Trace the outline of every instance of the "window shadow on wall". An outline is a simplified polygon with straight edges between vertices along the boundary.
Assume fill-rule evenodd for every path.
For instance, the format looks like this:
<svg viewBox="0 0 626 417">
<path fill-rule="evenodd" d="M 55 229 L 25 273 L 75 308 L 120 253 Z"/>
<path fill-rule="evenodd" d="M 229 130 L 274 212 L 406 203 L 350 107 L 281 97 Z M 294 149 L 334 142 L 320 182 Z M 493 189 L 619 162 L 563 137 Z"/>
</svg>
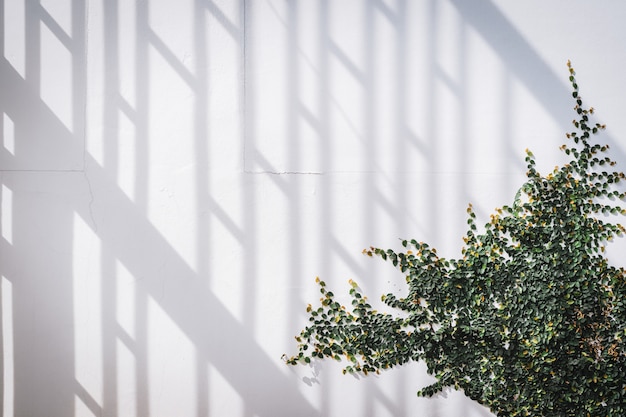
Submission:
<svg viewBox="0 0 626 417">
<path fill-rule="evenodd" d="M 4 398 L 5 411 L 9 403 L 15 415 L 74 415 L 78 407 L 96 415 L 118 416 L 124 401 L 132 401 L 132 413 L 143 417 L 160 413 L 149 406 L 156 387 L 151 385 L 151 307 L 156 305 L 192 344 L 194 377 L 188 387 L 195 394 L 195 416 L 208 416 L 214 391 L 209 366 L 222 376 L 242 400 L 242 416 L 317 416 L 330 414 L 332 382 L 323 387 L 319 410 L 301 393 L 300 380 L 279 370 L 280 362 L 266 353 L 257 338 L 262 249 L 266 244 L 259 231 L 268 221 L 256 209 L 266 203 L 262 185 L 272 184 L 284 198 L 281 208 L 286 215 L 286 273 L 290 280 L 285 336 L 302 325 L 305 288 L 313 281 L 302 274 L 306 203 L 301 189 L 314 185 L 318 190 L 313 211 L 319 226 L 315 255 L 324 261 L 319 273 L 331 277 L 340 263 L 380 293 L 370 269 L 352 256 L 362 249 L 349 246 L 335 233 L 342 209 L 336 188 L 338 183 L 356 184 L 360 191 L 349 194 L 360 208 L 359 234 L 365 239 L 388 238 L 386 230 L 420 232 L 432 237 L 442 232 L 443 224 L 462 231 L 464 219 L 451 222 L 441 214 L 443 205 L 471 200 L 461 175 L 454 195 L 442 193 L 449 178 L 435 175 L 416 200 L 408 194 L 415 171 L 434 172 L 445 149 L 437 125 L 433 121 L 417 133 L 412 128 L 409 100 L 418 95 L 429 104 L 426 120 L 441 119 L 440 89 L 450 92 L 459 111 L 459 132 L 466 132 L 471 101 L 462 68 L 452 80 L 439 64 L 441 6 L 434 0 L 427 3 L 428 36 L 423 51 L 425 90 L 407 88 L 414 74 L 406 58 L 412 54 L 411 1 L 364 1 L 358 23 L 362 57 L 356 60 L 336 40 L 331 21 L 337 4 L 329 0 L 316 3 L 315 54 L 307 57 L 316 69 L 316 107 L 305 105 L 305 61 L 302 57 L 300 24 L 307 19 L 304 2 L 287 1 L 283 23 L 285 35 L 283 101 L 285 148 L 290 167 L 307 165 L 300 143 L 310 129 L 319 161 L 316 171 L 286 171 L 261 148 L 258 121 L 260 85 L 239 82 L 235 101 L 245 111 L 239 136 L 215 136 L 206 116 L 220 111 L 211 100 L 211 58 L 217 43 L 209 43 L 211 27 L 222 27 L 226 40 L 237 49 L 237 63 L 243 81 L 257 69 L 250 37 L 256 5 L 241 0 L 235 18 L 218 3 L 207 0 L 189 1 L 193 66 L 189 66 L 150 21 L 152 1 L 126 3 L 118 0 L 99 1 L 103 47 L 101 91 L 93 94 L 95 112 L 101 120 L 91 133 L 102 137 L 102 154 L 95 156 L 84 150 L 86 79 L 86 3 L 73 0 L 68 11 L 72 29 L 37 1 L 28 1 L 23 11 L 24 67 L 2 55 L 0 78 L 3 141 L 0 177 L 3 222 L 10 211 L 10 229 L 4 222 L 0 242 L 0 273 L 10 289 L 11 310 L 2 309 L 4 322 L 11 320 L 12 363 L 3 363 L 4 386 L 13 385 L 13 398 Z M 459 69 L 470 59 L 465 43 L 467 28 L 475 29 L 493 47 L 507 71 L 502 87 L 502 103 L 510 105 L 510 79 L 521 81 L 564 127 L 570 117 L 557 98 L 569 95 L 560 79 L 489 0 L 476 5 L 452 0 L 461 17 L 457 36 Z M 190 263 L 149 218 L 153 176 L 172 167 L 154 166 L 156 138 L 191 142 L 193 191 L 196 228 L 194 246 L 197 263 Z M 163 103 L 153 96 L 167 86 L 156 86 L 155 61 L 190 95 L 192 113 L 187 121 L 191 138 L 157 135 L 151 124 Z M 237 318 L 211 289 L 214 271 L 210 261 L 223 255 L 216 234 L 225 233 L 242 248 L 242 316 Z M 218 197 L 211 163 L 227 139 L 247 148 L 238 179 L 242 194 L 240 218 Z M 41 38 L 69 54 L 64 62 L 71 70 L 69 102 L 49 100 L 45 64 Z M 370 417 L 381 407 L 389 414 L 406 417 L 411 411 L 405 394 L 384 392 L 379 385 L 366 382 L 363 408 Z M 342 140 L 333 127 L 338 118 L 355 131 L 364 170 L 339 170 L 343 156 L 335 154 L 332 140 Z M 77 216 L 97 240 L 91 259 L 98 264 L 81 270 L 91 275 L 77 276 L 75 253 L 86 253 L 75 245 Z M 361 98 L 356 121 L 333 89 L 338 70 L 349 75 Z M 76 317 L 77 280 L 92 280 L 100 296 L 85 310 L 94 316 Z M 76 344 L 87 343 L 87 353 L 101 358 L 93 367 L 102 380 L 94 382 L 78 367 Z M 386 113 L 393 143 L 380 143 L 379 101 L 390 98 L 393 112 Z M 93 345 L 78 337 L 75 323 L 92 320 L 99 333 Z M 462 133 L 455 135 L 459 163 L 454 172 L 464 172 L 469 138 Z M 393 43 L 384 46 L 394 59 L 381 66 L 377 36 L 384 27 Z M 379 165 L 380 147 L 391 147 L 392 170 Z M 130 42 L 135 66 L 129 69 L 123 52 Z M 508 162 L 518 161 L 509 143 L 502 146 Z M 407 155 L 423 155 L 424 166 L 415 167 Z M 417 221 L 407 207 L 423 207 Z M 381 84 L 382 71 L 391 68 L 391 77 Z M 132 11 L 132 20 L 119 23 L 127 11 Z M 400 393 L 406 379 L 393 380 Z M 442 415 L 435 404 L 430 415 Z M 8 2 L 2 2 L 5 23 Z"/>
<path fill-rule="evenodd" d="M 416 7 L 405 1 L 366 1 L 352 8 L 356 9 L 333 22 L 343 5 L 322 1 L 312 7 L 304 2 L 294 1 L 283 3 L 248 4 L 248 29 L 251 44 L 246 46 L 246 103 L 245 170 L 251 175 L 262 177 L 275 185 L 287 199 L 289 242 L 288 272 L 296 289 L 312 284 L 302 273 L 301 258 L 307 255 L 299 247 L 306 224 L 302 215 L 305 208 L 297 190 L 310 184 L 302 178 L 319 174 L 316 208 L 320 229 L 316 254 L 322 261 L 319 273 L 335 280 L 333 262 L 346 264 L 353 275 L 376 285 L 373 274 L 352 257 L 360 248 L 345 246 L 346 237 L 335 235 L 342 208 L 332 193 L 338 182 L 352 176 L 362 191 L 353 195 L 360 199 L 358 216 L 364 219 L 356 233 L 366 237 L 385 236 L 384 228 L 391 223 L 403 233 L 417 231 L 447 244 L 439 236 L 455 230 L 459 240 L 466 226 L 462 211 L 451 220 L 445 207 L 463 205 L 475 198 L 469 187 L 484 179 L 468 166 L 469 152 L 481 139 L 470 136 L 473 101 L 466 68 L 477 64 L 468 47 L 470 33 L 483 38 L 492 49 L 503 69 L 497 76 L 494 100 L 500 107 L 498 115 L 501 119 L 496 167 L 486 167 L 507 178 L 497 180 L 497 192 L 512 196 L 521 183 L 514 182 L 510 166 L 524 173 L 523 159 L 512 142 L 516 85 L 522 84 L 565 133 L 571 119 L 570 93 L 562 76 L 555 74 L 534 48 L 492 2 L 426 2 L 424 22 L 409 21 Z M 371 383 L 363 399 L 369 416 L 380 406 L 394 415 L 408 415 L 403 396 L 390 396 Z M 337 152 L 336 142 L 346 140 L 337 128 L 339 118 L 348 126 L 344 129 L 356 138 L 352 151 L 362 156 L 362 170 L 341 166 L 350 156 Z M 343 73 L 360 98 L 354 109 L 344 105 L 337 84 L 338 73 Z M 411 98 L 425 97 L 424 121 L 419 133 L 412 129 Z M 289 300 L 290 329 L 302 322 L 301 309 L 308 301 L 299 293 Z M 443 63 L 441 50 L 450 43 L 449 31 L 454 31 L 456 71 L 450 73 Z M 362 53 L 356 59 L 341 43 L 357 32 Z M 322 413 L 331 412 L 330 395 L 334 388 L 331 380 L 323 386 Z M 416 73 L 409 62 L 417 44 L 424 63 Z M 392 167 L 381 164 L 383 146 L 395 149 Z M 384 117 L 390 118 L 391 133 L 382 139 L 377 133 Z M 445 136 L 445 114 L 450 111 L 456 134 Z M 264 122 L 269 112 L 281 114 L 282 126 Z M 425 37 L 416 40 L 411 27 L 426 23 Z M 266 78 L 270 73 L 281 81 L 282 88 L 266 87 Z M 391 33 L 382 49 L 377 43 L 378 37 L 386 27 Z M 381 112 L 380 104 L 388 94 L 393 97 L 390 108 Z M 415 175 L 431 174 L 425 185 L 415 181 Z M 386 64 L 393 69 L 384 83 L 380 81 Z M 424 162 L 418 166 L 408 157 L 418 153 Z M 441 168 L 447 153 L 455 164 Z M 272 74 L 266 66 L 271 59 L 278 61 Z M 458 16 L 454 26 L 450 25 L 451 8 Z M 411 80 L 414 76 L 424 80 L 418 89 Z M 408 209 L 421 207 L 417 220 Z M 302 152 L 311 142 L 316 142 L 311 153 Z M 284 92 L 284 97 L 277 98 L 267 92 Z M 250 196 L 252 207 L 259 197 Z M 482 219 L 489 213 L 479 209 Z M 380 63 L 391 54 L 391 61 Z M 445 108 L 451 101 L 454 108 Z"/>
<path fill-rule="evenodd" d="M 163 412 L 149 409 L 156 388 L 149 377 L 155 346 L 150 344 L 150 305 L 156 304 L 193 345 L 195 379 L 189 388 L 196 395 L 195 416 L 207 416 L 212 401 L 219 402 L 220 398 L 210 398 L 208 392 L 217 392 L 208 370 L 209 366 L 221 375 L 242 400 L 245 415 L 274 416 L 278 408 L 285 415 L 316 415 L 315 411 L 276 367 L 276 360 L 267 356 L 255 340 L 253 318 L 255 291 L 254 261 L 258 243 L 254 232 L 256 224 L 252 191 L 248 191 L 244 205 L 251 207 L 243 219 L 234 218 L 211 191 L 213 170 L 209 163 L 213 147 L 220 148 L 219 140 L 239 141 L 238 137 L 212 137 L 207 120 L 212 112 L 221 110 L 210 107 L 210 94 L 220 86 L 210 85 L 211 51 L 208 41 L 211 24 L 221 26 L 229 39 L 243 53 L 243 21 L 232 21 L 218 4 L 210 1 L 200 0 L 185 4 L 193 9 L 191 27 L 194 65 L 190 66 L 168 45 L 167 28 L 152 24 L 149 17 L 154 15 L 152 2 L 136 3 L 134 26 L 136 66 L 131 76 L 134 91 L 130 93 L 122 88 L 124 74 L 121 47 L 125 41 L 119 19 L 122 3 L 107 0 L 103 7 L 105 38 L 104 63 L 105 67 L 103 120 L 106 136 L 104 160 L 102 164 L 86 155 L 86 166 L 93 187 L 101 191 L 94 203 L 94 216 L 107 226 L 96 229 L 102 244 L 102 348 L 105 367 L 102 412 L 115 415 L 120 403 L 120 341 L 132 356 L 136 389 L 136 414 L 143 416 Z M 190 265 L 168 241 L 149 219 L 149 202 L 155 191 L 149 184 L 159 174 L 151 164 L 158 155 L 161 140 L 189 140 L 193 147 L 193 173 L 197 229 L 195 246 L 198 262 Z M 210 289 L 212 268 L 208 261 L 220 256 L 220 248 L 211 246 L 217 224 L 242 246 L 246 261 L 246 291 L 240 295 L 247 307 L 241 322 Z M 166 137 L 155 132 L 154 118 L 170 105 L 174 107 L 187 103 L 163 103 L 158 94 L 168 87 L 157 85 L 166 71 L 177 87 L 189 91 L 192 101 L 191 138 Z M 118 300 L 119 264 L 134 278 L 133 322 L 134 334 L 129 334 L 120 324 Z M 116 184 L 123 166 L 119 156 L 125 140 L 134 141 L 134 194 L 130 196 Z M 122 119 L 132 124 L 133 135 L 124 138 L 119 135 Z M 290 401 L 278 404 L 270 398 L 288 397 Z"/>
<path fill-rule="evenodd" d="M 0 135 L 1 228 L 0 249 L 0 272 L 2 283 L 2 404 L 3 415 L 73 415 L 74 377 L 72 279 L 72 237 L 73 213 L 76 207 L 82 205 L 78 190 L 85 191 L 83 176 L 85 85 L 85 1 L 73 0 L 64 7 L 46 7 L 38 2 L 0 2 L 0 46 L 2 53 L 0 64 Z"/>
</svg>

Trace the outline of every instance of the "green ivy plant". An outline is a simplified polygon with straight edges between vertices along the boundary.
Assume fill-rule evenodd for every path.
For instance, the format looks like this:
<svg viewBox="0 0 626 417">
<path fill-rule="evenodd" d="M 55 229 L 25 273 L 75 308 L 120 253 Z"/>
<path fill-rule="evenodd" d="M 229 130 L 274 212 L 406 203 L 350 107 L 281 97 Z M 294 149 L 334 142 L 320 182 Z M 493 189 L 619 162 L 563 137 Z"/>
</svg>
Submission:
<svg viewBox="0 0 626 417">
<path fill-rule="evenodd" d="M 297 336 L 298 354 L 284 358 L 289 365 L 307 364 L 316 359 L 330 358 L 348 361 L 343 373 L 374 373 L 412 361 L 423 361 L 437 381 L 417 392 L 421 396 L 431 396 L 450 386 L 502 416 L 626 416 L 626 270 L 609 265 L 604 253 L 606 243 L 626 232 L 623 226 L 610 220 L 610 214 L 626 214 L 620 205 L 626 194 L 617 188 L 626 175 L 613 170 L 615 162 L 605 154 L 609 146 L 594 143 L 591 138 L 606 126 L 590 121 L 594 108 L 584 108 L 573 69 L 568 62 L 576 114 L 573 131 L 567 134 L 569 143 L 560 147 L 572 160 L 544 176 L 537 171 L 533 154 L 526 150 L 527 180 L 518 191 L 511 206 L 498 207 L 485 227 L 478 232 L 473 206 L 468 207 L 468 227 L 461 259 L 444 259 L 428 244 L 414 240 L 402 242 L 404 249 L 399 252 L 371 247 L 363 252 L 392 262 L 406 276 L 408 295 L 404 297 L 388 294 L 381 297 L 385 304 L 403 313 L 393 314 L 374 310 L 355 283 L 350 281 L 351 308 L 342 307 L 323 281 L 317 280 L 322 295 L 320 307 L 307 306 L 310 324 Z"/>
</svg>

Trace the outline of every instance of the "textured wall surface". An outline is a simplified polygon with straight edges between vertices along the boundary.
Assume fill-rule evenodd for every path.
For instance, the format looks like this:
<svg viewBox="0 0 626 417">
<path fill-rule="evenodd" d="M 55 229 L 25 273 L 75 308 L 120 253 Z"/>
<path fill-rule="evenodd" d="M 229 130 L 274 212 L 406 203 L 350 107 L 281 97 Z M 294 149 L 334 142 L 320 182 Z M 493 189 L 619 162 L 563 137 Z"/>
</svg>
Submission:
<svg viewBox="0 0 626 417">
<path fill-rule="evenodd" d="M 524 180 L 524 148 L 532 149 L 543 172 L 564 161 L 558 150 L 574 116 L 565 63 L 572 59 L 584 99 L 608 127 L 603 136 L 623 170 L 626 166 L 626 119 L 623 114 L 626 85 L 626 5 L 618 1 L 374 0 L 309 1 L 259 0 L 3 0 L 1 4 L 0 123 L 0 230 L 2 410 L 5 416 L 191 416 L 266 417 L 361 416 L 488 417 L 488 411 L 454 391 L 433 399 L 416 398 L 415 392 L 430 381 L 422 364 L 411 364 L 376 377 L 356 378 L 341 375 L 339 363 L 293 368 L 284 365 L 280 355 L 296 351 L 293 337 L 306 323 L 305 305 L 318 299 L 314 278 L 319 275 L 340 295 L 354 278 L 373 299 L 391 290 L 402 291 L 404 279 L 392 266 L 360 255 L 364 246 L 399 247 L 399 237 L 427 241 L 446 256 L 458 256 L 465 231 L 465 208 L 470 201 L 483 221 L 498 206 L 509 203 Z M 617 263 L 626 247 L 620 240 L 610 250 Z"/>
</svg>

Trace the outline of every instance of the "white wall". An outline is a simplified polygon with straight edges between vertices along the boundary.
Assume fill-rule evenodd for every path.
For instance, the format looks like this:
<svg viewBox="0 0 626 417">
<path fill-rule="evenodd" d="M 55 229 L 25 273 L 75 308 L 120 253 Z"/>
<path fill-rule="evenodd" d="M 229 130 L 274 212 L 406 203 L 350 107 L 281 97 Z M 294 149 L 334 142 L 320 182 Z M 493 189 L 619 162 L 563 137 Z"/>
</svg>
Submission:
<svg viewBox="0 0 626 417">
<path fill-rule="evenodd" d="M 488 416 L 489 412 L 455 392 L 433 399 L 417 399 L 414 393 L 429 380 L 421 363 L 360 380 L 342 375 L 336 363 L 290 369 L 281 362 L 281 354 L 295 352 L 293 337 L 306 323 L 305 304 L 318 300 L 314 277 L 320 275 L 341 294 L 352 277 L 373 297 L 402 287 L 403 277 L 390 266 L 359 254 L 368 245 L 398 248 L 398 237 L 428 241 L 449 257 L 458 255 L 465 229 L 465 208 L 470 201 L 484 220 L 496 206 L 509 203 L 524 177 L 523 149 L 531 147 L 544 171 L 563 161 L 558 151 L 573 115 L 565 62 L 574 62 L 583 96 L 608 126 L 604 139 L 612 145 L 613 156 L 626 167 L 626 121 L 622 96 L 626 93 L 626 5 L 616 1 L 363 0 L 319 1 L 244 0 L 4 0 L 0 101 L 2 132 L 0 155 L 3 415 L 30 416 L 227 416 L 240 417 L 345 416 Z"/>
</svg>

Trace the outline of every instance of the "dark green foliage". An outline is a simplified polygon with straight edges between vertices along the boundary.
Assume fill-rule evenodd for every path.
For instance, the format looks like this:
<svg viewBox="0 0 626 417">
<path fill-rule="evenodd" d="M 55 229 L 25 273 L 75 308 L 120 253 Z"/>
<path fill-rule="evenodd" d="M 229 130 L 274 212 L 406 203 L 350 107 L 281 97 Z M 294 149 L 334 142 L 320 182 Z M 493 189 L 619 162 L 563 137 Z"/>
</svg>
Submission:
<svg viewBox="0 0 626 417">
<path fill-rule="evenodd" d="M 573 122 L 576 129 L 566 135 L 572 143 L 560 147 L 572 160 L 545 176 L 536 171 L 533 153 L 527 151 L 527 178 L 511 205 L 497 209 L 482 232 L 478 233 L 471 204 L 468 209 L 468 230 L 461 259 L 443 259 L 427 244 L 413 240 L 402 242 L 406 250 L 402 252 L 372 248 L 364 251 L 368 256 L 377 255 L 390 262 L 406 275 L 409 292 L 403 299 L 391 294 L 382 297 L 386 304 L 405 313 L 397 315 L 374 311 L 352 281 L 352 307 L 347 309 L 339 304 L 323 282 L 318 280 L 322 295 L 321 306 L 314 308 L 309 305 L 310 323 L 297 338 L 300 353 L 287 359 L 288 364 L 308 363 L 314 358 L 348 359 L 344 373 L 364 373 L 375 372 L 411 361 L 423 360 L 437 381 L 417 394 L 429 397 L 447 387 L 458 389 L 500 416 L 626 416 L 626 270 L 609 265 L 604 255 L 604 244 L 625 232 L 622 226 L 608 220 L 607 214 L 625 214 L 619 203 L 626 195 L 615 186 L 626 177 L 612 169 L 614 162 L 604 154 L 609 146 L 592 143 L 591 137 L 605 127 L 590 121 L 594 108 L 583 108 L 573 70 L 568 62 L 577 118 Z"/>
</svg>

